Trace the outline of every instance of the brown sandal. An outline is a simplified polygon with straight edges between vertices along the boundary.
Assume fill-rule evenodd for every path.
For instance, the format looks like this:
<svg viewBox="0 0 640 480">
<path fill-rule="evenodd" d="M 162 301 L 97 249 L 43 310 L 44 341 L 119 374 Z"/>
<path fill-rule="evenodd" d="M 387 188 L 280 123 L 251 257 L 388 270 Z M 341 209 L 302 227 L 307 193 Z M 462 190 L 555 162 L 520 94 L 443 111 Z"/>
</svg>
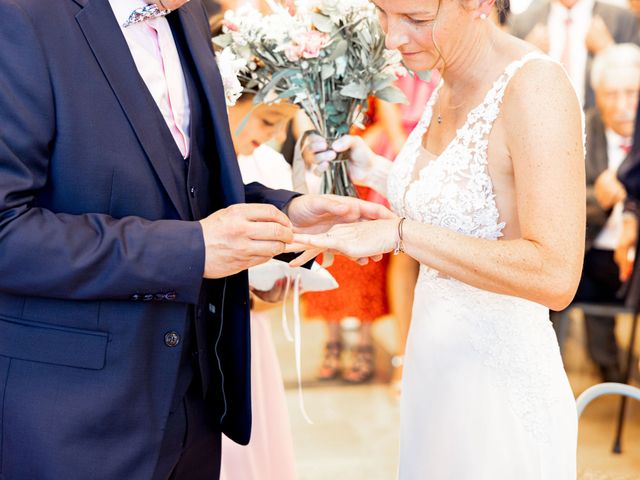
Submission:
<svg viewBox="0 0 640 480">
<path fill-rule="evenodd" d="M 353 361 L 351 367 L 347 370 L 343 376 L 344 381 L 351 384 L 359 384 L 364 383 L 372 379 L 375 373 L 374 350 L 372 345 L 361 345 L 354 348 L 352 352 Z"/>
<path fill-rule="evenodd" d="M 338 341 L 328 342 L 325 345 L 324 356 L 318 375 L 318 380 L 332 380 L 337 378 L 340 373 L 340 359 L 342 351 L 342 343 Z"/>
</svg>

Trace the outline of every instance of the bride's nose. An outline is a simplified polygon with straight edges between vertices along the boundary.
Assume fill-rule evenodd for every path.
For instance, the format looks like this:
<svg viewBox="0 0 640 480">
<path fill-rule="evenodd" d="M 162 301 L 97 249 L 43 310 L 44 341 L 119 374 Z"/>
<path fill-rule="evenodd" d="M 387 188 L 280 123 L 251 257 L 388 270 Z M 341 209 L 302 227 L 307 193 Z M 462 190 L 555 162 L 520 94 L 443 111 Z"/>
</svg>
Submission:
<svg viewBox="0 0 640 480">
<path fill-rule="evenodd" d="M 409 42 L 409 37 L 398 23 L 388 20 L 385 42 L 386 48 L 391 49 L 398 49 Z"/>
</svg>

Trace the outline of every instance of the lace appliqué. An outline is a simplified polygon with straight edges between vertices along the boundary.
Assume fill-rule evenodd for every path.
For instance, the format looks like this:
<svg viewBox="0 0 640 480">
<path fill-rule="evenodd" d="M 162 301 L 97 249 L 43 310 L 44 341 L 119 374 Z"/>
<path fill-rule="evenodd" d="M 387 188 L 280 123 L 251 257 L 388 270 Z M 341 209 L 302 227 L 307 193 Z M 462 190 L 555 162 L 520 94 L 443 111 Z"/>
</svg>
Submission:
<svg viewBox="0 0 640 480">
<path fill-rule="evenodd" d="M 397 213 L 422 223 L 441 226 L 472 237 L 496 240 L 501 237 L 506 222 L 500 222 L 492 183 L 487 166 L 488 138 L 499 112 L 507 85 L 516 72 L 527 62 L 534 59 L 550 59 L 541 53 L 533 52 L 509 65 L 487 93 L 482 103 L 472 110 L 452 141 L 438 157 L 428 162 L 413 181 L 415 164 L 422 141 L 432 119 L 432 110 L 442 84 L 435 90 L 420 121 L 409 137 L 393 166 L 388 182 L 388 196 L 392 207 Z M 448 299 L 452 302 L 451 315 L 447 320 L 464 322 L 473 349 L 479 353 L 485 364 L 495 372 L 499 382 L 510 394 L 510 404 L 525 428 L 540 441 L 548 441 L 548 427 L 554 421 L 540 413 L 551 411 L 548 406 L 552 398 L 552 387 L 559 351 L 548 317 L 548 311 L 544 306 L 519 298 L 485 291 L 441 275 L 435 270 L 422 265 L 416 289 L 428 295 Z"/>
</svg>

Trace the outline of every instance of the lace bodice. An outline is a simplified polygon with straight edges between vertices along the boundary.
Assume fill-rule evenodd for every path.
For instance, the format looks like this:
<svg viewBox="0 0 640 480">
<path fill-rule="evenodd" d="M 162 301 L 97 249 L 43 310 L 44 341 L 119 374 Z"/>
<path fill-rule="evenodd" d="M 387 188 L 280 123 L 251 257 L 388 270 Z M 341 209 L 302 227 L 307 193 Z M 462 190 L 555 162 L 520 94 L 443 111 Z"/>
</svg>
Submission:
<svg viewBox="0 0 640 480">
<path fill-rule="evenodd" d="M 487 163 L 488 139 L 494 123 L 499 113 L 505 91 L 510 80 L 519 69 L 530 60 L 549 57 L 537 52 L 531 52 L 508 66 L 487 93 L 483 101 L 468 114 L 465 124 L 457 131 L 454 138 L 440 155 L 427 163 L 418 174 L 416 180 L 412 179 L 422 140 L 431 122 L 433 106 L 439 94 L 442 82 L 434 92 L 419 123 L 412 132 L 395 162 L 388 181 L 388 195 L 392 208 L 399 214 L 420 222 L 445 227 L 470 236 L 495 240 L 501 236 L 505 223 L 498 220 L 500 216 L 496 205 L 492 182 L 488 172 Z"/>
</svg>

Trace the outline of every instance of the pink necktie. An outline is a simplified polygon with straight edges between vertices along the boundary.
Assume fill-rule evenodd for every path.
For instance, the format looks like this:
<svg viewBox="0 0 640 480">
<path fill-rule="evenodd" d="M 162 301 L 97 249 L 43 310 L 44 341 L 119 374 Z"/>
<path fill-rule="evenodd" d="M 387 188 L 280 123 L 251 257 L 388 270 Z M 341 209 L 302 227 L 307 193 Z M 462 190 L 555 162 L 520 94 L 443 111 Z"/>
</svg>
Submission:
<svg viewBox="0 0 640 480">
<path fill-rule="evenodd" d="M 179 127 L 185 123 L 182 114 L 184 110 L 182 107 L 183 99 L 181 93 L 183 91 L 182 84 L 182 80 L 177 69 L 181 69 L 181 65 L 178 57 L 173 58 L 169 53 L 173 51 L 169 46 L 168 42 L 174 41 L 167 24 L 166 30 L 163 25 L 157 25 L 153 19 L 144 23 L 154 40 L 157 50 L 157 54 L 161 62 L 166 85 L 168 104 L 160 108 L 162 114 L 180 151 L 185 159 L 188 154 L 187 134 Z"/>
<path fill-rule="evenodd" d="M 630 153 L 632 148 L 632 144 L 629 140 L 625 140 L 621 145 L 620 143 L 620 148 L 622 151 L 625 157 Z"/>
</svg>

